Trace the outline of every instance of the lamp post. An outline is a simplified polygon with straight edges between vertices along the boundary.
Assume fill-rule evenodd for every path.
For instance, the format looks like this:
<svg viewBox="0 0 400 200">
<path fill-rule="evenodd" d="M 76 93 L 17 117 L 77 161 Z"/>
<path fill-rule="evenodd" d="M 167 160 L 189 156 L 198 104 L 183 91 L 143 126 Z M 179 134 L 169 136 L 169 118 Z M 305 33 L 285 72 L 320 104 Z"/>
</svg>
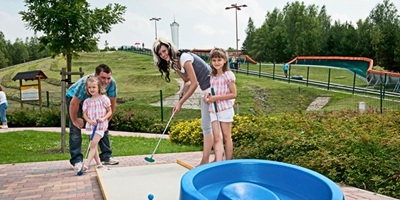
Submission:
<svg viewBox="0 0 400 200">
<path fill-rule="evenodd" d="M 231 6 L 225 8 L 225 10 L 228 10 L 233 8 L 235 9 L 235 13 L 236 27 L 236 57 L 240 56 L 239 55 L 238 50 L 238 40 L 239 42 L 238 35 L 238 27 L 237 12 L 239 10 L 241 10 L 241 7 L 247 7 L 247 5 L 245 4 L 239 5 L 238 6 L 236 2 L 235 4 L 231 4 Z"/>
<path fill-rule="evenodd" d="M 155 22 L 155 38 L 157 41 L 157 21 L 161 20 L 161 18 L 158 18 L 154 17 L 149 20 L 152 21 L 154 20 Z"/>
</svg>

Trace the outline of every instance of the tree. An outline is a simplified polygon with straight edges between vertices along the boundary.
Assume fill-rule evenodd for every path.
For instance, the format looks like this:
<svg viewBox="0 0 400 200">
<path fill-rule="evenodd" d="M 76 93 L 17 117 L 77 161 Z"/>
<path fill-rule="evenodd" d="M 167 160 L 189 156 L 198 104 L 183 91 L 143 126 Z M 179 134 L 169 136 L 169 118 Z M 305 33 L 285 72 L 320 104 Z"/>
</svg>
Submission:
<svg viewBox="0 0 400 200">
<path fill-rule="evenodd" d="M 96 8 L 91 11 L 90 4 L 85 0 L 24 0 L 27 11 L 20 11 L 19 14 L 22 15 L 22 20 L 27 23 L 27 27 L 37 32 L 42 32 L 44 36 L 40 37 L 40 42 L 47 46 L 54 56 L 61 53 L 66 57 L 67 67 L 67 71 L 71 73 L 71 64 L 72 56 L 81 51 L 91 51 L 96 47 L 99 40 L 98 34 L 107 33 L 111 32 L 111 26 L 125 20 L 121 17 L 126 12 L 126 7 L 119 4 L 109 4 L 103 9 Z M 69 74 L 68 83 L 72 80 Z"/>
<path fill-rule="evenodd" d="M 247 52 L 252 48 L 254 36 L 256 28 L 253 21 L 250 16 L 248 21 L 248 25 L 245 31 L 247 36 L 246 37 L 242 45 L 242 52 Z"/>
<path fill-rule="evenodd" d="M 283 22 L 285 27 L 284 31 L 286 32 L 285 36 L 287 41 L 287 44 L 285 48 L 285 52 L 288 56 L 292 58 L 296 56 L 303 55 L 317 55 L 321 53 L 321 49 L 325 46 L 327 38 L 324 34 L 329 30 L 330 17 L 326 13 L 326 9 L 324 5 L 319 11 L 319 7 L 313 4 L 308 6 L 305 5 L 304 2 L 299 2 L 297 1 L 290 4 L 288 2 L 283 10 L 284 19 Z"/>
<path fill-rule="evenodd" d="M 12 47 L 13 50 L 11 54 L 12 58 L 12 63 L 14 64 L 18 64 L 26 62 L 29 58 L 29 54 L 27 46 L 24 43 L 21 39 L 17 38 L 13 44 Z"/>
<path fill-rule="evenodd" d="M 371 40 L 372 32 L 372 25 L 368 19 L 364 20 L 359 20 L 357 23 L 357 37 L 355 38 L 356 44 L 354 48 L 358 55 L 359 56 L 371 58 L 375 57 L 374 56 L 374 55 L 371 43 L 372 39 Z"/>
<path fill-rule="evenodd" d="M 378 64 L 382 66 L 387 70 L 391 70 L 400 71 L 399 68 L 400 68 L 399 63 L 395 57 L 396 53 L 397 46 L 400 45 L 398 42 L 400 41 L 399 34 L 400 28 L 399 15 L 397 14 L 397 10 L 393 3 L 390 3 L 389 0 L 384 0 L 382 4 L 378 4 L 370 13 L 369 18 L 371 21 L 373 28 L 371 33 L 372 43 L 375 53 L 374 59 Z"/>
<path fill-rule="evenodd" d="M 26 38 L 25 43 L 26 47 L 27 46 L 29 54 L 29 61 L 38 59 L 50 56 L 51 54 L 48 50 L 48 48 L 41 43 L 40 42 L 37 36 L 35 35 L 34 37 Z"/>
<path fill-rule="evenodd" d="M 272 13 L 268 13 L 262 30 L 262 34 L 265 41 L 263 45 L 263 50 L 266 54 L 265 56 L 266 60 L 274 63 L 279 62 L 284 62 L 286 57 L 284 49 L 286 45 L 286 33 L 284 29 L 283 20 L 284 16 L 278 9 L 274 9 Z"/>
<path fill-rule="evenodd" d="M 358 56 L 361 54 L 360 53 L 356 51 L 357 40 L 356 42 L 355 39 L 357 39 L 357 32 L 353 25 L 351 23 L 347 22 L 343 24 L 336 20 L 328 33 L 328 40 L 327 44 L 326 55 L 333 56 Z"/>
<path fill-rule="evenodd" d="M 6 55 L 8 54 L 7 50 L 7 46 L 6 41 L 5 41 L 3 32 L 0 31 L 0 68 L 3 68 L 8 66 L 8 62 L 9 62 Z"/>
</svg>

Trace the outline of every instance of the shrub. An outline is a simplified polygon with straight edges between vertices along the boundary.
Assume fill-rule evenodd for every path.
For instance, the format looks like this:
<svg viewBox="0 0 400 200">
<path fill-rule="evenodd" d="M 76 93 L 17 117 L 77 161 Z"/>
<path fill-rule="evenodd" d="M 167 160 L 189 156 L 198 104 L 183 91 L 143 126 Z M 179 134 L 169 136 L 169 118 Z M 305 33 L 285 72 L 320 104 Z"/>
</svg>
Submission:
<svg viewBox="0 0 400 200">
<path fill-rule="evenodd" d="M 189 144 L 201 146 L 203 142 L 203 136 L 201 128 L 201 120 L 197 118 L 191 121 L 183 121 L 176 123 L 177 124 L 171 126 L 169 134 L 169 140 L 172 142 L 179 144 Z"/>
<path fill-rule="evenodd" d="M 58 108 L 56 108 L 52 107 L 54 108 L 44 109 L 43 109 L 38 117 L 36 124 L 36 126 L 43 127 L 60 127 L 61 125 L 61 113 Z M 66 124 L 67 124 L 68 127 L 68 121 Z M 68 114 L 67 117 L 65 118 L 68 118 Z"/>
<path fill-rule="evenodd" d="M 8 125 L 12 127 L 34 127 L 36 126 L 36 122 L 38 118 L 38 110 L 33 109 L 29 108 L 23 108 L 25 109 L 14 110 L 6 113 L 8 122 Z"/>
<path fill-rule="evenodd" d="M 400 112 L 388 112 L 382 114 L 369 110 L 362 113 L 348 110 L 336 112 L 294 113 L 263 117 L 257 116 L 235 116 L 232 131 L 232 137 L 235 148 L 234 153 L 234 158 L 242 158 L 265 159 L 289 163 L 305 167 L 323 174 L 334 181 L 397 198 L 400 198 L 400 171 L 399 167 L 400 156 L 397 151 L 400 147 L 400 138 L 398 127 L 400 116 Z M 170 140 L 176 143 L 202 145 L 202 138 L 200 124 L 200 119 L 192 121 L 178 123 L 171 127 Z"/>
<path fill-rule="evenodd" d="M 122 131 L 141 132 L 154 133 L 158 133 L 162 132 L 163 128 L 163 125 L 158 122 L 154 117 L 152 113 L 148 113 L 144 112 L 136 113 L 132 111 L 125 111 L 119 110 L 114 113 L 112 120 L 110 121 L 109 128 L 111 130 Z"/>
<path fill-rule="evenodd" d="M 7 111 L 7 116 L 8 124 L 13 127 L 60 127 L 61 125 L 61 114 L 58 108 L 42 108 L 42 110 L 41 110 L 37 108 L 24 108 L 22 109 L 18 109 L 8 112 Z"/>
</svg>

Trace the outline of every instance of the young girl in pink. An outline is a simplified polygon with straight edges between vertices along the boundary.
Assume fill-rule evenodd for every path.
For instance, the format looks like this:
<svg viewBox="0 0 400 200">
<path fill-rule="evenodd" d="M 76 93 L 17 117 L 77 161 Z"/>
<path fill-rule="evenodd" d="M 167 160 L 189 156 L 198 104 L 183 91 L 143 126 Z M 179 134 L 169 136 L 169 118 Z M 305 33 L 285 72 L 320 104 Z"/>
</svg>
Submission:
<svg viewBox="0 0 400 200">
<path fill-rule="evenodd" d="M 231 135 L 232 125 L 234 114 L 234 102 L 237 95 L 236 87 L 235 82 L 236 79 L 234 73 L 229 69 L 228 62 L 228 56 L 227 52 L 223 49 L 219 48 L 214 48 L 210 53 L 211 66 L 212 70 L 210 78 L 210 87 L 215 91 L 215 95 L 209 94 L 205 96 L 205 101 L 210 104 L 210 115 L 212 124 L 212 128 L 214 135 L 214 148 L 219 146 L 219 143 L 222 141 L 217 137 L 220 136 L 221 137 L 220 129 L 221 127 L 223 141 L 225 148 L 225 159 L 228 160 L 232 159 L 233 151 L 233 145 Z M 215 155 L 215 161 L 219 161 L 222 155 Z M 217 110 L 216 112 L 214 105 L 214 101 L 217 105 Z"/>
<path fill-rule="evenodd" d="M 98 150 L 98 144 L 100 139 L 104 136 L 104 132 L 108 129 L 108 119 L 112 116 L 111 104 L 110 99 L 104 94 L 105 90 L 101 83 L 100 79 L 94 76 L 88 76 L 86 83 L 86 91 L 90 97 L 84 101 L 82 106 L 83 116 L 86 122 L 86 133 L 91 137 L 94 127 L 97 125 L 94 135 L 90 143 L 90 149 L 88 157 L 86 163 L 83 167 L 83 171 L 87 171 L 89 168 L 91 162 L 94 158 L 98 169 L 103 167 L 100 160 Z"/>
</svg>

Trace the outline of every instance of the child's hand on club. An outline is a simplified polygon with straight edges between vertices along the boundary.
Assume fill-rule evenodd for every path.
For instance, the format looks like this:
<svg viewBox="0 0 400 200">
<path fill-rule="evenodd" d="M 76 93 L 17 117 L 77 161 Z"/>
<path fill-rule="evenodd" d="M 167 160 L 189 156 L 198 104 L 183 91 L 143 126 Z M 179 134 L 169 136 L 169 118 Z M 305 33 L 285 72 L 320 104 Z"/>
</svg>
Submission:
<svg viewBox="0 0 400 200">
<path fill-rule="evenodd" d="M 96 126 L 97 122 L 96 120 L 91 120 L 87 122 L 94 126 L 95 124 Z"/>
<path fill-rule="evenodd" d="M 214 103 L 216 101 L 216 97 L 211 95 L 209 95 L 206 99 L 205 97 L 205 102 L 210 103 Z"/>
</svg>

